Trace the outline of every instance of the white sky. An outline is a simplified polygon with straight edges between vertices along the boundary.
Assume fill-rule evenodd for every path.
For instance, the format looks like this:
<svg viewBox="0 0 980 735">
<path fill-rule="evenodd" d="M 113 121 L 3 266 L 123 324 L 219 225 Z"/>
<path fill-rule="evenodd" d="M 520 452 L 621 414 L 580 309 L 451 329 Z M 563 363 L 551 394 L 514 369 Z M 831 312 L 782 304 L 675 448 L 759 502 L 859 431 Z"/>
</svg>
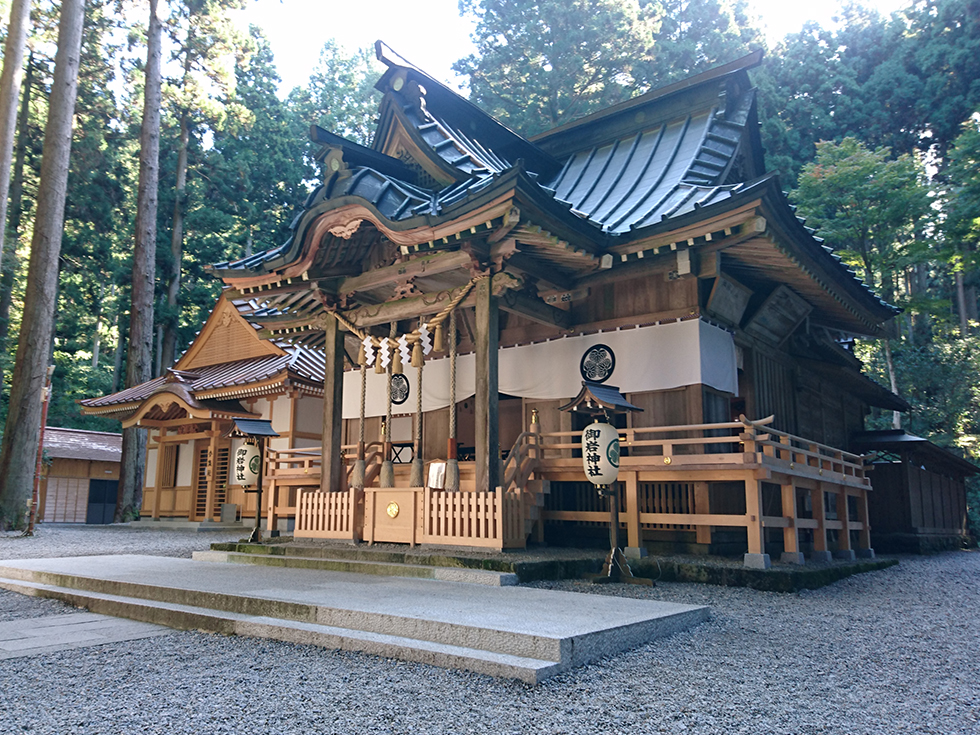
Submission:
<svg viewBox="0 0 980 735">
<path fill-rule="evenodd" d="M 459 17 L 457 0 L 272 0 L 253 0 L 240 15 L 243 29 L 251 23 L 263 28 L 270 41 L 283 84 L 283 94 L 295 86 L 304 85 L 325 41 L 332 38 L 349 49 L 372 46 L 375 40 L 381 39 L 402 56 L 441 81 L 458 86 L 450 66 L 454 61 L 472 52 L 471 23 Z M 766 26 L 770 43 L 800 29 L 807 19 L 828 25 L 843 3 L 839 0 L 749 0 Z M 907 4 L 909 0 L 865 0 L 865 4 L 877 6 L 881 12 L 888 13 Z"/>
</svg>

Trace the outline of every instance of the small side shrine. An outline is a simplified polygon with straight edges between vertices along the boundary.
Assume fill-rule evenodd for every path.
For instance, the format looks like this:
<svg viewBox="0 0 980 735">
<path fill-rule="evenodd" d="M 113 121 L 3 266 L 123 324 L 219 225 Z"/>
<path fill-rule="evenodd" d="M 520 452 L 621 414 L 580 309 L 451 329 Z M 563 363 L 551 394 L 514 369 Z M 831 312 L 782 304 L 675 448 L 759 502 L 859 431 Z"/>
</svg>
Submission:
<svg viewBox="0 0 980 735">
<path fill-rule="evenodd" d="M 918 553 L 963 548 L 969 541 L 965 480 L 979 473 L 980 468 L 953 453 L 927 440 L 900 430 L 883 430 L 857 433 L 852 444 L 863 451 L 873 452 L 872 480 L 877 493 L 872 494 L 869 508 L 873 543 L 883 551 L 894 553 Z"/>
<path fill-rule="evenodd" d="M 613 381 L 637 411 L 615 417 L 623 454 L 620 476 L 621 517 L 631 548 L 746 554 L 746 563 L 765 567 L 772 552 L 791 562 L 871 553 L 866 501 L 872 488 L 862 459 L 846 446 L 872 405 L 903 411 L 908 405 L 866 377 L 848 346 L 853 335 L 876 336 L 897 310 L 874 295 L 794 213 L 775 176 L 766 172 L 750 71 L 762 61 L 759 52 L 527 139 L 378 43 L 378 57 L 388 68 L 375 86 L 383 95 L 371 146 L 362 146 L 315 126 L 310 130 L 324 177 L 299 210 L 286 243 L 244 259 L 210 266 L 227 288 L 212 318 L 247 323 L 249 350 L 293 355 L 287 391 L 321 400 L 316 446 L 301 445 L 297 429 L 272 442 L 266 456 L 269 525 L 290 524 L 296 537 L 513 548 L 532 543 L 601 543 L 610 521 L 582 473 L 580 435 L 587 417 L 561 410 L 588 380 L 594 399 Z M 208 325 L 172 373 L 193 388 L 193 400 L 236 394 L 206 380 L 200 355 L 225 353 Z M 84 403 L 86 411 L 131 409 L 128 423 L 148 421 L 147 406 L 162 383 Z M 173 411 L 215 451 L 220 419 L 184 402 Z M 159 418 L 156 448 L 176 440 L 176 425 Z M 241 395 L 258 396 L 266 382 L 255 379 Z M 257 414 L 262 401 L 240 406 Z"/>
</svg>

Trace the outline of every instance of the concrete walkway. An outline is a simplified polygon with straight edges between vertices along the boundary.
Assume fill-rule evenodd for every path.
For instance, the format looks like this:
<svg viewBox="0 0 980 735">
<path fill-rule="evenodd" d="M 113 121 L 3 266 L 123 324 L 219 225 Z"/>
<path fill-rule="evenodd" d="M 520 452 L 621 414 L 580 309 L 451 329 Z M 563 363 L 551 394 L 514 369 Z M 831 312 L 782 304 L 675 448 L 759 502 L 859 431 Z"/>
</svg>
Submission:
<svg viewBox="0 0 980 735">
<path fill-rule="evenodd" d="M 0 660 L 48 653 L 64 650 L 165 635 L 173 632 L 167 627 L 86 612 L 65 614 L 0 622 Z"/>
<path fill-rule="evenodd" d="M 533 683 L 559 672 L 687 628 L 708 618 L 708 608 L 678 604 L 512 587 L 322 571 L 227 564 L 158 557 L 125 555 L 8 561 L 0 561 L 0 587 L 25 593 L 58 598 L 88 609 L 181 628 L 193 628 L 279 639 L 353 650 L 512 677 Z"/>
</svg>

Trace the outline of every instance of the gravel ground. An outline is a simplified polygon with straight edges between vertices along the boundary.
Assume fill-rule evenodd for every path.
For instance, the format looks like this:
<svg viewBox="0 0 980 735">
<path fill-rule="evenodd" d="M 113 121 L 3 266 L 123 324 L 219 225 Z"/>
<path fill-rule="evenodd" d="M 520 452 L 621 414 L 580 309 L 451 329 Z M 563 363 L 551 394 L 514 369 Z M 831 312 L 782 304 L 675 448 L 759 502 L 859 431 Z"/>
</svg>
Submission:
<svg viewBox="0 0 980 735">
<path fill-rule="evenodd" d="M 534 585 L 593 594 L 614 594 L 711 605 L 713 619 L 695 629 L 555 678 L 537 687 L 427 666 L 269 641 L 181 632 L 162 637 L 0 662 L 0 719 L 3 731 L 59 735 L 70 733 L 275 733 L 279 735 L 322 733 L 900 733 L 977 734 L 980 730 L 980 552 L 959 552 L 929 557 L 903 557 L 899 566 L 850 578 L 819 590 L 788 594 L 663 582 L 655 589 L 614 585 L 599 587 L 570 582 Z M 137 551 L 183 557 L 213 540 L 205 535 L 102 529 L 48 528 L 33 540 L 0 538 L 0 558 Z M 0 591 L 0 608 L 45 615 L 65 608 Z"/>
</svg>

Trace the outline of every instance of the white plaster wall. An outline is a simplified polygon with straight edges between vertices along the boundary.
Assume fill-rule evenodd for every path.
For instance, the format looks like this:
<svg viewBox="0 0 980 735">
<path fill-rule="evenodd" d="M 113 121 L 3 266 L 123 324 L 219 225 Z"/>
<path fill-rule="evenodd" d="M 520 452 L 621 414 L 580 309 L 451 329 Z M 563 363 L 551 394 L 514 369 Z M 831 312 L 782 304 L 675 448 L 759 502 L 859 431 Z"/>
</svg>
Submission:
<svg viewBox="0 0 980 735">
<path fill-rule="evenodd" d="M 186 487 L 191 486 L 192 482 L 193 458 L 193 443 L 183 443 L 178 445 L 177 466 L 177 476 L 176 485 L 180 487 Z"/>
<path fill-rule="evenodd" d="M 289 432 L 291 428 L 291 400 L 288 396 L 282 395 L 278 395 L 275 399 L 272 414 L 272 429 L 280 433 Z"/>
<path fill-rule="evenodd" d="M 391 428 L 391 440 L 397 442 L 413 440 L 413 421 L 412 416 L 393 416 Z"/>
<path fill-rule="evenodd" d="M 318 448 L 321 446 L 321 442 L 314 439 L 296 438 L 293 443 L 294 447 L 298 449 L 311 448 Z"/>
<path fill-rule="evenodd" d="M 150 448 L 147 450 L 144 486 L 152 488 L 155 487 L 156 480 L 157 448 Z"/>
<path fill-rule="evenodd" d="M 322 430 L 323 402 L 322 398 L 309 396 L 302 396 L 297 403 L 297 414 L 296 431 L 301 432 L 320 434 Z"/>
</svg>

